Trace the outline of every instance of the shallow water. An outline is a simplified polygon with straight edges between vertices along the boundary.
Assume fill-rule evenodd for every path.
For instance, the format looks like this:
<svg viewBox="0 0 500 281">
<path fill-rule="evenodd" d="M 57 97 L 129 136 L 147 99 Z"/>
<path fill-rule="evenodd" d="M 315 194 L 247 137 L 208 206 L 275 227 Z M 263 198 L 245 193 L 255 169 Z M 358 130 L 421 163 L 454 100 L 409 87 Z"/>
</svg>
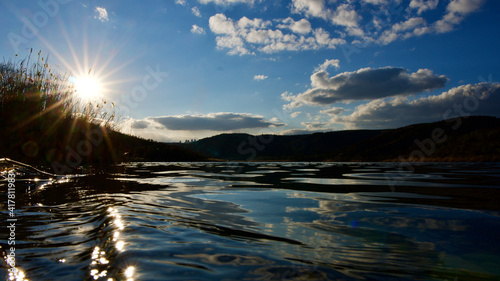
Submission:
<svg viewBox="0 0 500 281">
<path fill-rule="evenodd" d="M 18 279 L 41 280 L 357 280 L 473 280 L 500 279 L 500 164 L 415 164 L 410 167 L 394 163 L 133 163 L 121 165 L 110 175 L 71 177 L 57 182 L 16 180 L 15 243 L 16 265 L 21 273 Z M 5 255 L 9 253 L 8 232 L 2 231 L 2 246 L 4 257 L 0 275 L 8 278 L 8 268 Z M 7 181 L 1 181 L 2 220 L 7 226 Z"/>
</svg>

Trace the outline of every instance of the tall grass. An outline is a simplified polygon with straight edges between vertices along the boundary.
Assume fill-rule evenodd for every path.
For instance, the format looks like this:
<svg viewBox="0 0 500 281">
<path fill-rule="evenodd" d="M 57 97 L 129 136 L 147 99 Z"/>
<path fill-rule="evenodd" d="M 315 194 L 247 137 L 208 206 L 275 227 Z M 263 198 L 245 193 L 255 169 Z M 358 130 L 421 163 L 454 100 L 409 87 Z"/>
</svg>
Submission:
<svg viewBox="0 0 500 281">
<path fill-rule="evenodd" d="M 76 149 L 78 143 L 86 138 L 84 132 L 98 129 L 104 132 L 111 131 L 114 117 L 114 105 L 103 100 L 99 101 L 86 101 L 79 98 L 75 91 L 74 84 L 70 82 L 71 74 L 61 74 L 48 64 L 48 57 L 43 57 L 40 51 L 35 55 L 31 52 L 25 59 L 3 61 L 0 65 L 0 157 L 9 157 L 20 161 L 52 163 L 56 161 L 63 161 L 69 148 Z M 108 147 L 104 146 L 94 148 L 92 154 L 87 156 L 88 162 L 95 161 L 96 155 L 100 155 L 100 159 L 108 159 L 111 152 Z"/>
<path fill-rule="evenodd" d="M 89 122 L 109 126 L 113 123 L 114 116 L 114 104 L 108 103 L 104 100 L 98 101 L 84 101 L 76 95 L 73 83 L 69 82 L 70 74 L 59 74 L 47 63 L 48 57 L 43 57 L 39 51 L 36 60 L 32 59 L 32 52 L 25 58 L 18 61 L 8 60 L 0 64 L 0 111 L 5 125 L 16 126 L 24 126 L 39 118 L 48 119 L 54 121 L 69 118 L 79 118 Z"/>
</svg>

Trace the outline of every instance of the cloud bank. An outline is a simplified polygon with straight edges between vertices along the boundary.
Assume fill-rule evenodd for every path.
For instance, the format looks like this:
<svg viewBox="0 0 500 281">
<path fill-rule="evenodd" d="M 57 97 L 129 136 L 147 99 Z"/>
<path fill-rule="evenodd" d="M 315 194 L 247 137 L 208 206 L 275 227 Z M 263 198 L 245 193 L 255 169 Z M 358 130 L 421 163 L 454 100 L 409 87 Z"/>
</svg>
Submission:
<svg viewBox="0 0 500 281">
<path fill-rule="evenodd" d="M 453 88 L 440 94 L 427 97 L 421 97 L 413 100 L 405 97 L 400 97 L 389 99 L 377 99 L 365 104 L 359 106 L 349 115 L 333 117 L 329 122 L 343 124 L 347 129 L 370 128 L 394 128 L 416 123 L 430 122 L 457 117 L 464 117 L 472 115 L 477 115 L 500 116 L 498 109 L 500 102 L 500 84 L 496 83 L 480 83 L 478 84 L 468 84 Z"/>
<path fill-rule="evenodd" d="M 245 113 L 220 112 L 218 113 L 187 115 L 177 115 L 148 117 L 144 119 L 129 119 L 124 121 L 121 125 L 121 131 L 125 133 L 167 142 L 176 141 L 187 139 L 197 139 L 214 135 L 218 133 L 225 132 L 229 133 L 243 130 L 256 133 L 267 129 L 272 130 L 287 125 L 274 119 L 266 120 L 263 116 Z"/>
<path fill-rule="evenodd" d="M 290 109 L 304 105 L 322 106 L 342 102 L 346 102 L 358 100 L 370 100 L 380 98 L 395 96 L 405 96 L 436 89 L 444 87 L 449 78 L 442 75 L 436 75 L 431 70 L 425 69 L 420 69 L 416 72 L 410 73 L 405 68 L 387 67 L 375 69 L 365 68 L 350 72 L 346 72 L 330 77 L 328 72 L 321 70 L 315 73 L 311 77 L 311 84 L 312 88 L 302 93 L 295 95 L 286 92 L 282 94 L 282 99 L 289 102 L 284 108 Z"/>
<path fill-rule="evenodd" d="M 129 120 L 129 126 L 134 129 L 144 129 L 154 127 L 159 129 L 194 131 L 230 131 L 244 129 L 249 129 L 275 127 L 285 126 L 285 124 L 276 122 L 266 121 L 263 116 L 256 115 L 245 113 L 240 113 L 223 112 L 219 113 L 214 113 L 203 115 L 181 115 L 169 116 L 149 117 L 143 120 Z"/>
</svg>

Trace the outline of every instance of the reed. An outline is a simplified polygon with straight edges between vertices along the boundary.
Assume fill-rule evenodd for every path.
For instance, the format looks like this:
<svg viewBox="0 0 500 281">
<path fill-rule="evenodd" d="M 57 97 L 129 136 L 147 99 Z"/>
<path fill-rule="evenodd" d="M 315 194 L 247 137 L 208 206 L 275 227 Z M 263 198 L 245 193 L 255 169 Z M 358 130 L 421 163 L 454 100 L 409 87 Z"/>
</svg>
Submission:
<svg viewBox="0 0 500 281">
<path fill-rule="evenodd" d="M 114 104 L 109 103 L 105 100 L 95 101 L 86 101 L 79 99 L 75 92 L 74 86 L 69 80 L 72 74 L 59 74 L 47 61 L 50 56 L 43 57 L 40 50 L 34 60 L 32 50 L 27 57 L 18 61 L 8 60 L 0 64 L 0 113 L 2 114 L 3 124 L 11 128 L 27 126 L 31 123 L 41 119 L 51 122 L 59 122 L 65 119 L 82 119 L 87 122 L 108 126 L 112 126 L 115 115 Z"/>
<path fill-rule="evenodd" d="M 48 56 L 43 57 L 41 51 L 34 55 L 31 51 L 26 58 L 17 60 L 10 59 L 0 64 L 0 157 L 7 157 L 29 163 L 40 162 L 49 163 L 63 159 L 69 147 L 74 148 L 85 138 L 84 132 L 97 129 L 103 131 L 112 131 L 114 122 L 114 105 L 104 100 L 98 101 L 84 101 L 75 92 L 74 84 L 70 82 L 71 73 L 61 74 L 48 63 Z M 105 152 L 105 147 L 96 149 L 87 157 L 89 162 L 94 162 L 95 154 L 102 150 L 100 158 L 107 159 L 112 151 Z"/>
</svg>

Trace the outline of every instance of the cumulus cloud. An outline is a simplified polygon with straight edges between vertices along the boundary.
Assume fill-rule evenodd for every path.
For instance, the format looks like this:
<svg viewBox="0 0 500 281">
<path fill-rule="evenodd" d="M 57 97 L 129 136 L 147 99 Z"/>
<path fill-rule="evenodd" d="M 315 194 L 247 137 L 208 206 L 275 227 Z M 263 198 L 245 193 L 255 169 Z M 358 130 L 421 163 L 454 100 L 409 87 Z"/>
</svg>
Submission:
<svg viewBox="0 0 500 281">
<path fill-rule="evenodd" d="M 359 22 L 363 19 L 357 12 L 354 6 L 347 3 L 334 5 L 337 7 L 327 7 L 324 0 L 292 0 L 292 12 L 306 15 L 307 16 L 321 18 L 325 20 L 329 20 L 332 24 L 345 27 L 347 32 L 352 35 L 360 36 L 363 35 L 363 31 L 359 26 Z"/>
<path fill-rule="evenodd" d="M 219 13 L 209 18 L 209 26 L 212 32 L 216 34 L 234 34 L 236 29 L 232 20 L 227 18 L 224 14 Z"/>
<path fill-rule="evenodd" d="M 346 72 L 330 77 L 328 72 L 324 71 L 315 72 L 311 77 L 311 84 L 312 88 L 302 93 L 295 95 L 286 92 L 282 94 L 282 99 L 291 102 L 284 107 L 289 109 L 305 105 L 313 105 L 318 106 L 350 101 L 357 100 L 369 100 L 393 96 L 405 96 L 444 87 L 448 79 L 442 75 L 435 75 L 431 70 L 425 69 L 420 69 L 416 72 L 410 74 L 405 68 L 387 67 L 375 69 L 369 68 L 365 68 L 352 72 Z"/>
<path fill-rule="evenodd" d="M 297 13 L 303 13 L 309 16 L 321 18 L 326 19 L 329 13 L 331 13 L 325 6 L 324 0 L 293 0 L 292 3 L 292 12 Z"/>
<path fill-rule="evenodd" d="M 439 0 L 411 0 L 409 3 L 405 1 L 373 0 L 352 1 L 300 0 L 293 0 L 290 6 L 292 13 L 300 14 L 310 18 L 318 18 L 330 23 L 340 32 L 350 36 L 351 44 L 388 44 L 396 40 L 402 40 L 416 36 L 421 36 L 425 34 L 438 34 L 452 31 L 470 14 L 479 10 L 486 0 L 451 0 L 445 8 L 441 10 L 442 16 L 433 22 L 427 22 L 432 18 L 426 19 L 419 17 L 426 11 L 438 9 Z M 312 30 L 316 29 L 312 26 Z"/>
<path fill-rule="evenodd" d="M 444 15 L 442 19 L 434 23 L 433 30 L 437 33 L 444 33 L 453 30 L 455 26 L 461 23 L 465 18 L 468 14 L 478 11 L 485 1 L 486 0 L 452 0 L 447 7 L 447 14 Z"/>
<path fill-rule="evenodd" d="M 187 0 L 175 0 L 175 3 L 181 5 L 185 6 L 187 4 L 186 1 Z"/>
<path fill-rule="evenodd" d="M 280 123 L 275 123 L 267 121 L 261 116 L 244 113 L 211 113 L 213 114 L 201 115 L 185 115 L 171 116 L 151 117 L 150 119 L 170 130 L 209 131 L 228 131 L 244 129 L 264 128 L 284 126 L 286 124 Z"/>
<path fill-rule="evenodd" d="M 294 21 L 291 17 L 285 18 L 287 19 L 282 20 L 282 24 L 278 25 L 278 27 L 284 29 L 284 28 L 288 28 L 289 29 L 295 33 L 302 34 L 306 34 L 311 32 L 312 30 L 310 22 L 306 19 L 302 19 L 298 21 Z"/>
<path fill-rule="evenodd" d="M 430 24 L 424 19 L 420 17 L 411 17 L 405 21 L 400 22 L 393 25 L 392 29 L 386 29 L 378 39 L 379 44 L 387 44 L 399 39 L 406 39 L 415 36 L 420 36 L 425 34 L 434 33 L 436 34 L 449 32 L 454 30 L 456 26 L 462 22 L 468 15 L 479 10 L 486 0 L 453 0 L 447 5 L 445 13 L 442 18 Z M 416 9 L 419 15 L 428 10 L 435 10 L 438 4 L 438 0 L 412 0 L 409 5 L 408 11 Z"/>
<path fill-rule="evenodd" d="M 409 5 L 409 7 L 413 9 L 417 9 L 417 13 L 420 14 L 428 10 L 432 10 L 436 8 L 439 2 L 439 0 L 412 0 Z"/>
<path fill-rule="evenodd" d="M 95 13 L 95 14 L 94 18 L 100 20 L 98 21 L 104 22 L 109 21 L 108 13 L 106 9 L 102 7 L 95 7 L 94 11 Z"/>
<path fill-rule="evenodd" d="M 453 0 L 448 4 L 447 9 L 447 11 L 451 13 L 455 13 L 463 15 L 466 15 L 473 12 L 477 11 L 485 1 L 486 0 Z"/>
<path fill-rule="evenodd" d="M 196 34 L 206 34 L 205 30 L 201 27 L 196 25 L 192 25 L 191 32 L 191 33 Z"/>
<path fill-rule="evenodd" d="M 269 54 L 285 51 L 305 51 L 310 50 L 333 49 L 340 45 L 348 43 L 355 46 L 366 46 L 372 44 L 386 45 L 395 41 L 428 34 L 438 34 L 453 31 L 470 14 L 479 10 L 486 0 L 452 0 L 445 5 L 438 6 L 439 0 L 413 0 L 409 1 L 369 0 L 356 1 L 346 0 L 292 0 L 289 6 L 295 17 L 277 18 L 267 21 L 259 18 L 249 19 L 245 17 L 232 19 L 221 13 L 212 16 L 209 21 L 210 30 L 216 35 L 217 49 L 228 50 L 228 54 L 235 55 L 255 54 L 260 52 Z M 253 5 L 255 1 L 245 0 L 199 0 L 202 4 L 213 3 L 220 5 L 227 5 L 239 3 L 245 3 Z M 424 17 L 426 11 L 434 10 L 432 17 Z M 320 22 L 321 26 L 316 25 Z"/>
<path fill-rule="evenodd" d="M 315 72 L 324 71 L 325 71 L 330 67 L 332 66 L 336 69 L 340 68 L 339 61 L 338 59 L 329 59 L 331 60 L 326 59 L 324 63 L 315 68 Z"/>
<path fill-rule="evenodd" d="M 244 17 L 238 20 L 234 20 L 220 13 L 209 18 L 209 25 L 210 29 L 216 36 L 217 48 L 222 49 L 229 49 L 228 54 L 237 54 L 241 55 L 248 54 L 255 54 L 256 52 L 273 53 L 286 50 L 291 51 L 316 50 L 325 48 L 334 49 L 338 45 L 347 42 L 341 38 L 331 38 L 328 32 L 320 28 L 313 30 L 308 20 L 304 19 L 298 21 L 288 18 L 283 20 L 267 21 L 258 18 L 252 19 Z"/>
<path fill-rule="evenodd" d="M 357 107 L 352 114 L 343 116 L 336 116 L 331 119 L 331 123 L 339 123 L 343 124 L 348 128 L 393 128 L 416 123 L 439 121 L 439 120 L 472 115 L 481 115 L 500 116 L 498 109 L 500 102 L 500 84 L 496 83 L 481 83 L 477 84 L 470 84 L 456 87 L 437 95 L 412 99 L 401 97 L 389 99 L 378 99 Z"/>
<path fill-rule="evenodd" d="M 355 9 L 351 5 L 347 4 L 341 4 L 343 5 L 339 5 L 333 14 L 331 18 L 331 21 L 335 24 L 343 26 L 352 27 L 358 27 L 358 24 L 361 19 L 361 16 L 359 16 Z"/>
<path fill-rule="evenodd" d="M 391 29 L 385 30 L 382 34 L 379 39 L 379 43 L 385 45 L 391 43 L 391 42 L 401 38 L 405 39 L 411 37 L 415 35 L 421 35 L 422 32 L 428 32 L 427 21 L 421 17 L 414 17 L 402 22 L 397 23 L 393 25 Z"/>
<path fill-rule="evenodd" d="M 255 75 L 253 79 L 258 81 L 260 80 L 264 80 L 268 78 L 268 76 L 264 75 Z"/>
</svg>

